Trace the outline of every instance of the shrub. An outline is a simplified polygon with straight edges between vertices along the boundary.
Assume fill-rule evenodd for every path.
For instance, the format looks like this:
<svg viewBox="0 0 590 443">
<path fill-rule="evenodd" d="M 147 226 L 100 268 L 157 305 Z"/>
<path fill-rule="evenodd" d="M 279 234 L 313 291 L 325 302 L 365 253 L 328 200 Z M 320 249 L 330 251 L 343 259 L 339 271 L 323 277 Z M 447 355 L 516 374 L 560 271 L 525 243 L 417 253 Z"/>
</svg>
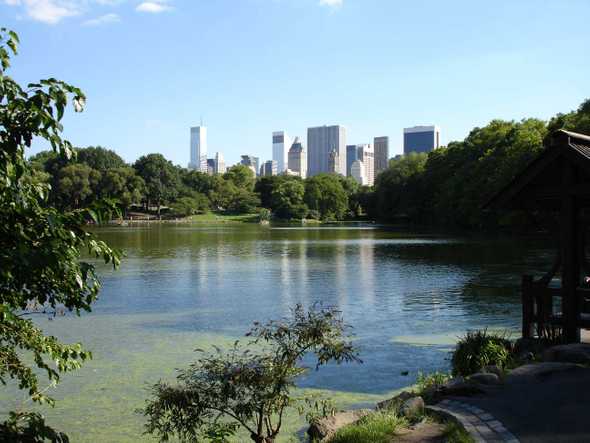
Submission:
<svg viewBox="0 0 590 443">
<path fill-rule="evenodd" d="M 259 221 L 262 222 L 266 222 L 271 220 L 272 216 L 272 214 L 270 210 L 266 208 L 260 208 L 258 211 Z"/>
<path fill-rule="evenodd" d="M 432 388 L 436 389 L 437 388 L 443 385 L 453 377 L 450 374 L 445 372 L 437 372 L 439 371 L 429 374 L 418 373 L 417 386 L 418 392 L 422 395 L 428 391 Z"/>
<path fill-rule="evenodd" d="M 364 417 L 354 424 L 345 427 L 337 431 L 335 435 L 328 441 L 331 443 L 387 443 L 391 442 L 393 437 L 398 429 L 408 426 L 407 420 L 391 412 L 379 411 Z"/>
<path fill-rule="evenodd" d="M 479 330 L 477 331 L 470 331 L 463 337 L 458 342 L 452 357 L 452 363 L 453 375 L 459 375 L 466 376 L 478 372 L 483 368 L 490 365 L 496 365 L 501 368 L 505 368 L 511 357 L 512 342 L 503 334 L 498 334 L 490 333 L 486 330 Z"/>
<path fill-rule="evenodd" d="M 152 388 L 152 397 L 143 411 L 148 418 L 147 431 L 164 442 L 175 436 L 183 441 L 197 442 L 214 435 L 218 440 L 232 435 L 239 428 L 246 431 L 254 443 L 272 443 L 280 432 L 285 409 L 297 406 L 297 399 L 292 396 L 296 380 L 307 371 L 302 362 L 303 356 L 312 355 L 316 358 L 316 369 L 329 362 L 338 363 L 360 361 L 339 311 L 332 308 L 312 309 L 306 310 L 298 304 L 292 311 L 291 317 L 280 321 L 272 321 L 264 325 L 258 323 L 246 334 L 253 340 L 248 343 L 235 342 L 234 346 L 228 350 L 217 349 L 212 354 L 200 351 L 201 357 L 187 369 L 179 371 L 176 385 L 160 382 Z"/>
</svg>

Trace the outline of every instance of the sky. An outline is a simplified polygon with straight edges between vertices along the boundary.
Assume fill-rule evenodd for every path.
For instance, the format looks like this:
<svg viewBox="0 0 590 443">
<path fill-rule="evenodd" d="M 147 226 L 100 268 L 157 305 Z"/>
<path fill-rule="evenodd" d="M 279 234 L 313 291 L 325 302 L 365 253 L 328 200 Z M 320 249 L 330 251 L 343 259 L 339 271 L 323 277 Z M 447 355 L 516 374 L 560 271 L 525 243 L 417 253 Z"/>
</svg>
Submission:
<svg viewBox="0 0 590 443">
<path fill-rule="evenodd" d="M 464 139 L 473 127 L 486 125 L 492 119 L 516 120 L 529 117 L 547 119 L 559 112 L 571 111 L 590 95 L 590 47 L 590 0 L 460 0 L 0 0 L 0 25 L 17 31 L 22 44 L 8 74 L 23 84 L 51 76 L 79 86 L 87 94 L 87 106 L 83 114 L 68 113 L 64 119 L 65 135 L 76 147 L 101 145 L 114 150 L 131 163 L 142 155 L 159 151 L 176 164 L 186 166 L 189 160 L 189 128 L 203 122 L 208 128 L 209 158 L 220 150 L 229 164 L 236 163 L 242 154 L 258 155 L 263 161 L 272 157 L 272 132 L 282 130 L 305 141 L 307 127 L 336 124 L 346 126 L 348 144 L 371 143 L 374 136 L 390 136 L 390 156 L 401 153 L 403 128 L 423 124 L 440 125 L 442 142 Z M 46 148 L 46 144 L 36 142 L 32 153 Z"/>
</svg>

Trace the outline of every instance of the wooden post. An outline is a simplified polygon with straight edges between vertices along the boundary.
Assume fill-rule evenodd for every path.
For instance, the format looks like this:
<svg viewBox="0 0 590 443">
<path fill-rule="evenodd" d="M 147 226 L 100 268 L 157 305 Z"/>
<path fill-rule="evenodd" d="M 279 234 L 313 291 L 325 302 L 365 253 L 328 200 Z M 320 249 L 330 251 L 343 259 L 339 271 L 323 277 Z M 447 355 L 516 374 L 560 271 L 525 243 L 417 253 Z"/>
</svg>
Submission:
<svg viewBox="0 0 590 443">
<path fill-rule="evenodd" d="M 521 291 L 522 313 L 522 338 L 532 338 L 534 331 L 533 325 L 534 311 L 534 297 L 532 292 L 533 282 L 533 277 L 529 275 L 522 275 Z"/>
<path fill-rule="evenodd" d="M 578 219 L 579 211 L 575 195 L 570 191 L 575 183 L 575 168 L 568 160 L 564 159 L 563 169 L 561 221 L 561 234 L 562 274 L 562 303 L 563 329 L 566 342 L 571 343 L 580 342 L 579 316 L 579 301 L 577 297 L 576 290 L 580 280 L 580 265 L 578 251 L 579 228 Z"/>
</svg>

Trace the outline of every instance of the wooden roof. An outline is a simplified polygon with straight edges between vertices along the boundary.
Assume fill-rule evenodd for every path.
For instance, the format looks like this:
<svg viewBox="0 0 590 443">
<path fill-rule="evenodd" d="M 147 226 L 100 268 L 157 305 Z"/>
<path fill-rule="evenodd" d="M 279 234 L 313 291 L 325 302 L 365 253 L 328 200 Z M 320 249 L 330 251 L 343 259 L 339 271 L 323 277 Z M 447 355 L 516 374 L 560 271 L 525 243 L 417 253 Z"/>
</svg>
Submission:
<svg viewBox="0 0 590 443">
<path fill-rule="evenodd" d="M 590 208 L 590 136 L 563 130 L 557 130 L 550 134 L 545 141 L 546 149 L 532 162 L 518 174 L 512 181 L 489 200 L 483 209 L 541 209 L 560 209 L 564 193 L 574 193 L 578 198 L 578 204 L 582 207 Z M 563 184 L 564 168 L 566 162 L 574 168 L 574 185 L 565 188 Z"/>
</svg>

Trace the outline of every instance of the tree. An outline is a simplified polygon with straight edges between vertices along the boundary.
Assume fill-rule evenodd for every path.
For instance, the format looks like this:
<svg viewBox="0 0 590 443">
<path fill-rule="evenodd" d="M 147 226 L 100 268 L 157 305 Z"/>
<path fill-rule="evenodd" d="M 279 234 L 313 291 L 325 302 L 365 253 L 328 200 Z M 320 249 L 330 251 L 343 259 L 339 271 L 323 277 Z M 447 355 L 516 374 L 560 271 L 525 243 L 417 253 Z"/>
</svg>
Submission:
<svg viewBox="0 0 590 443">
<path fill-rule="evenodd" d="M 244 165 L 239 164 L 231 167 L 223 176 L 224 179 L 233 183 L 236 187 L 250 191 L 254 189 L 255 174 L 250 168 Z"/>
<path fill-rule="evenodd" d="M 178 190 L 180 183 L 179 173 L 176 167 L 161 154 L 150 154 L 141 157 L 136 161 L 133 167 L 145 182 L 146 190 L 146 209 L 149 209 L 151 203 L 155 203 L 157 207 L 158 215 L 160 215 L 161 204 L 170 202 L 174 200 L 178 194 Z"/>
<path fill-rule="evenodd" d="M 304 200 L 310 210 L 317 211 L 322 219 L 326 219 L 340 220 L 344 218 L 348 208 L 348 198 L 338 177 L 334 174 L 320 174 L 306 180 L 305 187 L 305 195 Z"/>
<path fill-rule="evenodd" d="M 248 214 L 253 213 L 260 204 L 260 200 L 256 194 L 253 191 L 233 186 L 234 187 L 230 187 L 231 191 L 226 209 L 229 213 L 244 214 Z"/>
<path fill-rule="evenodd" d="M 125 215 L 132 203 L 141 203 L 145 192 L 145 181 L 138 175 L 134 169 L 128 166 L 115 168 L 111 169 L 104 172 L 99 186 L 100 190 L 100 195 L 104 198 L 116 199 Z"/>
<path fill-rule="evenodd" d="M 97 193 L 99 184 L 101 177 L 99 172 L 84 164 L 76 163 L 63 167 L 59 172 L 56 192 L 57 198 L 61 203 L 62 207 L 76 209 L 87 203 L 90 196 Z"/>
<path fill-rule="evenodd" d="M 193 197 L 184 196 L 186 197 L 180 197 L 176 202 L 172 203 L 171 207 L 174 212 L 175 213 L 182 216 L 188 216 L 196 214 L 205 212 L 209 207 L 209 200 L 205 195 L 196 193 Z"/>
<path fill-rule="evenodd" d="M 47 141 L 65 162 L 74 155 L 71 144 L 61 138 L 62 127 L 60 122 L 70 97 L 77 112 L 83 109 L 85 97 L 79 89 L 57 79 L 49 79 L 30 84 L 25 89 L 6 74 L 10 64 L 10 54 L 17 54 L 18 37 L 15 33 L 2 28 L 0 32 L 0 205 L 0 358 L 0 383 L 5 384 L 9 378 L 15 380 L 19 387 L 27 392 L 33 402 L 53 404 L 53 400 L 45 394 L 40 377 L 45 375 L 51 383 L 59 382 L 61 374 L 77 368 L 92 355 L 79 344 L 67 345 L 45 334 L 29 317 L 37 308 L 56 314 L 60 308 L 79 314 L 83 311 L 89 311 L 100 290 L 100 283 L 92 263 L 82 259 L 82 250 L 113 265 L 118 265 L 120 254 L 84 229 L 88 220 L 99 222 L 109 216 L 115 208 L 107 202 L 89 208 L 63 212 L 49 205 L 47 185 L 30 179 L 32 167 L 25 159 L 25 150 L 30 147 L 33 138 Z M 42 441 L 46 438 L 55 441 L 66 441 L 68 437 L 49 428 L 38 413 L 20 411 L 10 413 L 8 419 L 0 425 L 0 441 Z"/>
<path fill-rule="evenodd" d="M 289 219 L 293 218 L 300 219 L 304 219 L 307 215 L 308 209 L 304 201 L 305 188 L 303 182 L 300 180 L 287 180 L 280 182 L 272 192 L 272 208 L 277 217 L 284 219 Z"/>
<path fill-rule="evenodd" d="M 316 369 L 331 361 L 338 363 L 360 361 L 358 354 L 346 333 L 347 329 L 339 312 L 332 308 L 306 310 L 300 304 L 292 310 L 291 317 L 280 321 L 272 321 L 264 325 L 256 324 L 246 335 L 254 339 L 245 345 L 238 341 L 228 350 L 217 349 L 215 353 L 201 353 L 202 357 L 187 369 L 179 371 L 176 386 L 161 382 L 152 387 L 152 396 L 143 412 L 148 417 L 147 431 L 165 441 L 174 435 L 185 441 L 196 442 L 208 434 L 223 432 L 231 433 L 240 426 L 247 431 L 254 443 L 273 443 L 280 431 L 285 410 L 297 405 L 291 394 L 296 380 L 308 370 L 301 365 L 303 357 L 311 353 L 316 357 Z"/>
<path fill-rule="evenodd" d="M 121 168 L 126 166 L 125 161 L 115 152 L 99 146 L 95 147 L 90 147 L 79 149 L 77 151 L 77 161 L 86 164 L 95 170 L 103 172 L 110 169 Z"/>
</svg>

